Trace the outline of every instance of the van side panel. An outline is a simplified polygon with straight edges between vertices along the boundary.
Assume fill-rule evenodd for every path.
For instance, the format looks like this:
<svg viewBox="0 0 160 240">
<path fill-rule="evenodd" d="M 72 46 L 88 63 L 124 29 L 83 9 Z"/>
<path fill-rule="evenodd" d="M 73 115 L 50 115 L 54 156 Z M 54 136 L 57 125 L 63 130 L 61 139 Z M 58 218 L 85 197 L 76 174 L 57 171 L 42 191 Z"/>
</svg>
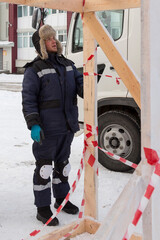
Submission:
<svg viewBox="0 0 160 240">
<path fill-rule="evenodd" d="M 141 16 L 140 9 L 136 8 L 138 9 L 129 9 L 129 29 L 128 34 L 129 32 L 128 39 L 128 60 L 131 66 L 139 78 L 140 78 L 141 70 L 141 23 Z"/>
</svg>

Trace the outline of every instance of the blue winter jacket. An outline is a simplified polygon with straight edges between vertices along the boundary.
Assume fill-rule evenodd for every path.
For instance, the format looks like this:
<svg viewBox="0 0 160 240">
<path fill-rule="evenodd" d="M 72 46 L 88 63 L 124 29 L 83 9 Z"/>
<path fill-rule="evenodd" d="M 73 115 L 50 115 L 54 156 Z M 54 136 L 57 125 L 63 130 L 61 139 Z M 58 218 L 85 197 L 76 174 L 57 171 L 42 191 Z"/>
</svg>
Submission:
<svg viewBox="0 0 160 240">
<path fill-rule="evenodd" d="M 34 125 L 37 124 L 41 126 L 44 132 L 44 135 L 47 136 L 66 133 L 69 129 L 74 133 L 79 130 L 78 119 L 77 94 L 81 97 L 83 97 L 83 75 L 78 72 L 72 61 L 69 60 L 62 56 L 52 53 L 47 60 L 42 60 L 38 56 L 33 62 L 26 64 L 23 82 L 22 99 L 23 111 L 26 122 L 29 129 Z"/>
</svg>

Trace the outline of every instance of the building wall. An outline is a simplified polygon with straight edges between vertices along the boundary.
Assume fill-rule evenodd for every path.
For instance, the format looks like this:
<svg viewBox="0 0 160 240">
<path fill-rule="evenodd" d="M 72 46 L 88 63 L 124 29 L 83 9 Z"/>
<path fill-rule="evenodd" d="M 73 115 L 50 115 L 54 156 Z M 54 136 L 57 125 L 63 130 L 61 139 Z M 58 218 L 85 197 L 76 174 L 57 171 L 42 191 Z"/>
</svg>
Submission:
<svg viewBox="0 0 160 240">
<path fill-rule="evenodd" d="M 9 19 L 8 14 L 9 16 L 9 4 L 7 3 L 0 3 L 0 41 L 8 41 L 8 33 Z"/>
<path fill-rule="evenodd" d="M 9 42 L 9 31 L 10 25 L 12 28 L 12 26 L 9 21 L 9 5 L 10 4 L 2 2 L 4 3 L 0 3 L 0 49 L 1 49 L 0 53 L 0 57 L 1 61 L 0 68 L 1 72 L 12 72 L 12 49 L 14 45 L 14 43 L 13 42 Z"/>
<path fill-rule="evenodd" d="M 16 68 L 16 64 L 15 64 L 17 57 L 17 5 L 13 4 L 9 4 L 9 41 L 14 43 L 14 45 L 12 49 L 12 58 L 11 63 L 12 69 L 12 73 L 16 73 L 17 69 Z"/>
<path fill-rule="evenodd" d="M 12 73 L 12 56 L 11 58 L 12 54 L 12 47 L 3 47 L 3 70 L 7 72 L 10 71 L 8 72 Z"/>
</svg>

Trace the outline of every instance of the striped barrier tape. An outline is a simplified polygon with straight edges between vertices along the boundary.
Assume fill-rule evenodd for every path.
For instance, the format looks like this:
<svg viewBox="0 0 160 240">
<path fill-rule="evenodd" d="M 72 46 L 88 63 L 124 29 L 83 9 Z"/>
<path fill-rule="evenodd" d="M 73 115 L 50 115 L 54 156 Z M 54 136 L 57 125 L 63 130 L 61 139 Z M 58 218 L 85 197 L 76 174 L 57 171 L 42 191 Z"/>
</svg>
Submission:
<svg viewBox="0 0 160 240">
<path fill-rule="evenodd" d="M 100 76 L 104 75 L 106 77 L 111 78 L 115 78 L 110 75 L 107 75 L 95 73 L 84 72 L 83 75 L 86 76 Z M 120 82 L 119 80 L 122 78 L 116 77 L 116 82 L 119 86 Z"/>
<path fill-rule="evenodd" d="M 98 146 L 99 149 L 105 153 L 110 156 L 115 160 L 117 160 L 125 164 L 126 165 L 127 165 L 135 169 L 136 169 L 138 165 L 130 161 L 119 156 L 107 151 L 102 148 Z"/>
<path fill-rule="evenodd" d="M 126 232 L 122 240 L 129 240 L 130 238 L 134 232 L 135 228 L 148 204 L 151 197 L 160 178 L 160 160 L 156 151 L 148 148 L 144 148 L 145 155 L 147 160 L 149 164 L 154 165 L 155 165 L 154 171 L 150 179 L 150 181 L 143 196 L 141 200 L 138 208 L 136 212 L 135 213 L 132 223 L 130 223 Z"/>
<path fill-rule="evenodd" d="M 94 127 L 88 124 L 86 124 L 85 128 L 88 132 L 85 137 L 84 142 L 83 157 L 81 158 L 80 167 L 78 170 L 76 179 L 73 183 L 71 189 L 62 203 L 56 211 L 51 217 L 44 225 L 40 230 L 35 230 L 28 235 L 30 235 L 29 239 L 31 237 L 37 236 L 40 232 L 42 232 L 45 227 L 52 221 L 52 219 L 56 217 L 68 201 L 72 193 L 74 192 L 79 181 L 84 167 L 84 161 L 83 163 L 84 158 L 84 154 L 86 154 L 86 159 L 88 159 L 87 161 L 91 167 L 93 167 L 95 163 L 95 157 L 91 154 L 89 153 L 88 146 L 91 144 L 93 145 L 91 146 L 97 147 L 103 151 L 107 154 L 111 156 L 116 160 L 118 160 L 132 167 L 136 168 L 136 164 L 133 163 L 114 154 L 110 153 L 103 149 L 99 147 L 98 146 L 98 142 L 96 141 L 91 141 L 91 143 L 89 143 L 88 144 L 88 139 L 95 134 L 98 135 L 98 127 Z M 97 166 L 96 171 L 97 177 L 98 175 L 98 168 Z M 29 238 L 24 238 L 27 240 Z M 81 211 L 80 214 L 82 214 Z M 24 240 L 23 238 L 22 240 Z"/>
<path fill-rule="evenodd" d="M 86 128 L 86 129 L 88 132 L 85 136 L 84 143 L 83 156 L 85 156 L 85 158 L 90 166 L 93 167 L 95 163 L 95 158 L 92 154 L 91 155 L 89 150 L 88 148 L 89 144 L 88 146 L 87 140 L 92 136 L 95 134 L 98 135 L 98 127 L 94 129 L 91 125 L 87 124 L 86 125 L 85 124 Z M 78 228 L 80 224 L 80 220 L 81 220 L 84 214 L 84 208 L 85 202 L 84 195 L 81 203 L 81 207 L 78 218 L 78 221 L 75 227 L 69 232 L 63 236 L 60 240 L 65 240 L 69 239 L 74 231 Z M 98 166 L 96 169 L 96 174 L 98 177 Z M 99 146 L 97 144 L 93 144 L 94 148 L 95 147 Z M 98 142 L 96 141 L 91 141 L 94 142 Z"/>
<path fill-rule="evenodd" d="M 84 64 L 83 62 L 83 67 L 85 67 L 87 63 L 91 60 L 92 60 L 92 59 L 95 55 L 96 50 L 97 52 L 97 46 L 94 51 L 95 52 L 91 54 L 88 58 Z"/>
<path fill-rule="evenodd" d="M 83 20 L 84 12 L 85 0 L 82 0 L 82 13 L 81 16 Z"/>
</svg>

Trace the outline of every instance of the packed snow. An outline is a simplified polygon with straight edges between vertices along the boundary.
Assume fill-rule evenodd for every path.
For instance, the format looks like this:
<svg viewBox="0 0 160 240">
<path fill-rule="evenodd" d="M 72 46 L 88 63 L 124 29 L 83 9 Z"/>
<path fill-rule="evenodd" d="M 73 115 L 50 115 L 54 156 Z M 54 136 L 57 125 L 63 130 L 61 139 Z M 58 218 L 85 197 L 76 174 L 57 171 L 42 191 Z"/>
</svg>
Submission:
<svg viewBox="0 0 160 240">
<path fill-rule="evenodd" d="M 22 114 L 21 96 L 21 92 L 5 91 L 0 90 L 0 109 L 1 113 L 0 118 L 0 144 L 1 148 L 0 155 L 0 189 L 1 187 L 0 196 L 0 238 L 4 240 L 19 240 L 26 239 L 35 229 L 38 230 L 42 228 L 43 224 L 36 219 L 36 207 L 34 206 L 34 202 L 32 186 L 32 181 L 35 161 L 32 155 L 32 140 L 30 136 L 30 131 L 27 129 L 25 121 Z M 118 173 L 110 171 L 99 165 L 99 170 L 98 205 L 98 221 L 102 221 L 121 192 L 131 176 L 131 174 L 125 173 Z M 75 180 L 82 154 L 83 144 L 83 134 L 78 137 L 75 137 L 72 146 L 70 161 L 72 167 L 69 180 L 70 184 Z M 67 215 L 66 213 L 60 212 L 58 216 L 60 223 L 59 227 L 45 227 L 40 236 L 42 236 L 55 230 L 56 229 L 74 221 L 78 218 L 78 215 Z M 83 194 L 83 174 L 74 194 L 71 197 L 71 201 L 80 207 Z M 23 75 L 14 75 L 0 74 L 0 82 L 22 82 Z M 53 198 L 52 205 L 52 210 L 55 211 L 53 206 L 54 200 Z M 32 239 L 36 239 L 34 236 Z M 77 237 L 76 239 L 81 239 Z"/>
</svg>

